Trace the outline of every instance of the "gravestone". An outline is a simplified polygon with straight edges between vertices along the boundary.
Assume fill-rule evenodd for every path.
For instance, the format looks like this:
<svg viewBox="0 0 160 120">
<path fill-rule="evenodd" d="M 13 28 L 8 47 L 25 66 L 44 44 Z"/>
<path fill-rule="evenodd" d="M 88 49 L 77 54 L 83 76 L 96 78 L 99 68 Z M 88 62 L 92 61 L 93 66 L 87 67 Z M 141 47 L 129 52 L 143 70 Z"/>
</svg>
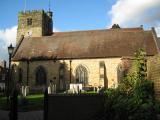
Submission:
<svg viewBox="0 0 160 120">
<path fill-rule="evenodd" d="M 68 91 L 71 91 L 73 93 L 78 93 L 76 94 L 80 93 L 81 90 L 82 92 L 82 87 L 83 89 L 82 84 L 72 84 L 74 83 L 70 84 L 70 90 Z"/>
<path fill-rule="evenodd" d="M 21 92 L 22 96 L 25 96 L 23 97 L 27 96 L 28 92 L 29 94 L 29 86 L 22 86 L 21 88 Z"/>
<path fill-rule="evenodd" d="M 50 84 L 48 87 L 48 94 L 55 94 L 56 92 L 56 85 L 54 84 Z"/>
</svg>

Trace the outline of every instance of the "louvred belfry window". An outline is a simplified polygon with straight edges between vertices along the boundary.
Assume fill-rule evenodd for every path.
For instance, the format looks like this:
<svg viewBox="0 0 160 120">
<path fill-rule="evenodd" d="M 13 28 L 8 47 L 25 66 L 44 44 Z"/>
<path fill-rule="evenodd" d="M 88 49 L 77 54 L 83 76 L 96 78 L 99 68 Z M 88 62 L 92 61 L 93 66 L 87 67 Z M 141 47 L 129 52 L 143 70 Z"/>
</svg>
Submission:
<svg viewBox="0 0 160 120">
<path fill-rule="evenodd" d="M 28 26 L 32 25 L 32 18 L 27 18 L 27 24 Z"/>
</svg>

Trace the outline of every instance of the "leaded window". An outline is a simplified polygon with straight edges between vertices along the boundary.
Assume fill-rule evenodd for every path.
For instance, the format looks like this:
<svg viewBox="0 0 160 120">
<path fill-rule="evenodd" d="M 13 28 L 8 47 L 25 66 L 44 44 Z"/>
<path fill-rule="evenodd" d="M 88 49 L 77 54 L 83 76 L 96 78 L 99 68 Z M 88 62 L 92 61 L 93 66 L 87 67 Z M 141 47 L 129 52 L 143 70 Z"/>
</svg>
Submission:
<svg viewBox="0 0 160 120">
<path fill-rule="evenodd" d="M 37 66 L 36 73 L 36 84 L 38 85 L 42 85 L 46 84 L 47 75 L 46 74 L 45 68 L 43 66 L 39 66 L 38 68 Z"/>
<path fill-rule="evenodd" d="M 28 26 L 32 25 L 32 18 L 27 18 L 27 24 Z"/>
<path fill-rule="evenodd" d="M 88 83 L 88 72 L 86 68 L 83 66 L 81 65 L 77 67 L 76 70 L 76 82 L 78 83 L 82 83 L 83 85 L 87 85 Z"/>
<path fill-rule="evenodd" d="M 65 68 L 64 64 L 60 64 L 59 73 L 60 80 L 61 79 L 65 78 L 64 77 Z"/>
<path fill-rule="evenodd" d="M 105 68 L 105 62 L 104 61 L 100 61 L 99 64 L 99 74 L 100 80 L 104 80 L 104 76 Z"/>
<path fill-rule="evenodd" d="M 127 68 L 126 70 L 122 64 L 119 64 L 117 68 L 117 73 L 118 81 L 119 85 L 126 76 L 127 74 Z"/>
</svg>

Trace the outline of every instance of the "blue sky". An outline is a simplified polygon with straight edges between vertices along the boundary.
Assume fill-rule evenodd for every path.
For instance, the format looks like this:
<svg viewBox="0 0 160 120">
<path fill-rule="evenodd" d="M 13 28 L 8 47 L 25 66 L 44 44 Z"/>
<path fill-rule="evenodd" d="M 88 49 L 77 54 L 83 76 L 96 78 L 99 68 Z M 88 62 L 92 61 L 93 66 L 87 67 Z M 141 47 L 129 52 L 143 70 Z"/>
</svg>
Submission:
<svg viewBox="0 0 160 120">
<path fill-rule="evenodd" d="M 51 11 L 53 11 L 53 23 L 54 31 L 69 31 L 80 30 L 99 29 L 103 29 L 110 28 L 112 24 L 117 23 L 122 27 L 138 27 L 143 24 L 144 29 L 151 29 L 151 27 L 155 27 L 155 28 L 159 37 L 160 35 L 160 0 L 50 0 L 51 4 Z M 25 7 L 24 6 L 25 0 L 1 0 L 0 3 L 1 7 L 0 8 L 0 45 L 0 59 L 8 59 L 7 50 L 7 46 L 12 42 L 15 46 L 16 35 L 17 23 L 18 21 L 17 16 L 19 11 L 23 11 Z M 42 10 L 40 9 L 49 10 L 49 0 L 26 0 L 26 10 L 36 10 L 34 9 Z"/>
<path fill-rule="evenodd" d="M 107 11 L 109 11 L 114 3 L 116 1 L 112 0 L 50 0 L 51 5 L 51 9 L 54 13 L 53 19 L 54 21 L 54 27 L 60 30 L 61 31 L 80 30 L 89 29 L 100 29 L 104 28 L 109 24 L 110 20 L 109 16 L 107 16 Z M 15 25 L 17 25 L 17 16 L 18 12 L 24 10 L 24 6 L 25 0 L 2 0 L 0 3 L 2 7 L 0 7 L 0 11 L 5 11 L 0 13 L 0 16 L 4 16 L 1 18 L 0 25 L 0 29 L 3 29 L 11 27 Z M 26 0 L 26 10 L 42 9 L 47 10 L 48 10 L 49 6 L 49 0 Z"/>
</svg>

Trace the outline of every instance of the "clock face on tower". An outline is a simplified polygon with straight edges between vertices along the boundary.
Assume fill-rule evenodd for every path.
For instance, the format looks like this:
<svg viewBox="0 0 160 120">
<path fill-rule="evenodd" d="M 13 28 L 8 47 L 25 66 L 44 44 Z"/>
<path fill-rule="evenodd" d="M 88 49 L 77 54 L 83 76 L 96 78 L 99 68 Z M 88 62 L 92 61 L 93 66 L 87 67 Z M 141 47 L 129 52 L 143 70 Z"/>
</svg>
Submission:
<svg viewBox="0 0 160 120">
<path fill-rule="evenodd" d="M 30 30 L 27 32 L 27 36 L 32 36 L 32 30 Z"/>
</svg>

